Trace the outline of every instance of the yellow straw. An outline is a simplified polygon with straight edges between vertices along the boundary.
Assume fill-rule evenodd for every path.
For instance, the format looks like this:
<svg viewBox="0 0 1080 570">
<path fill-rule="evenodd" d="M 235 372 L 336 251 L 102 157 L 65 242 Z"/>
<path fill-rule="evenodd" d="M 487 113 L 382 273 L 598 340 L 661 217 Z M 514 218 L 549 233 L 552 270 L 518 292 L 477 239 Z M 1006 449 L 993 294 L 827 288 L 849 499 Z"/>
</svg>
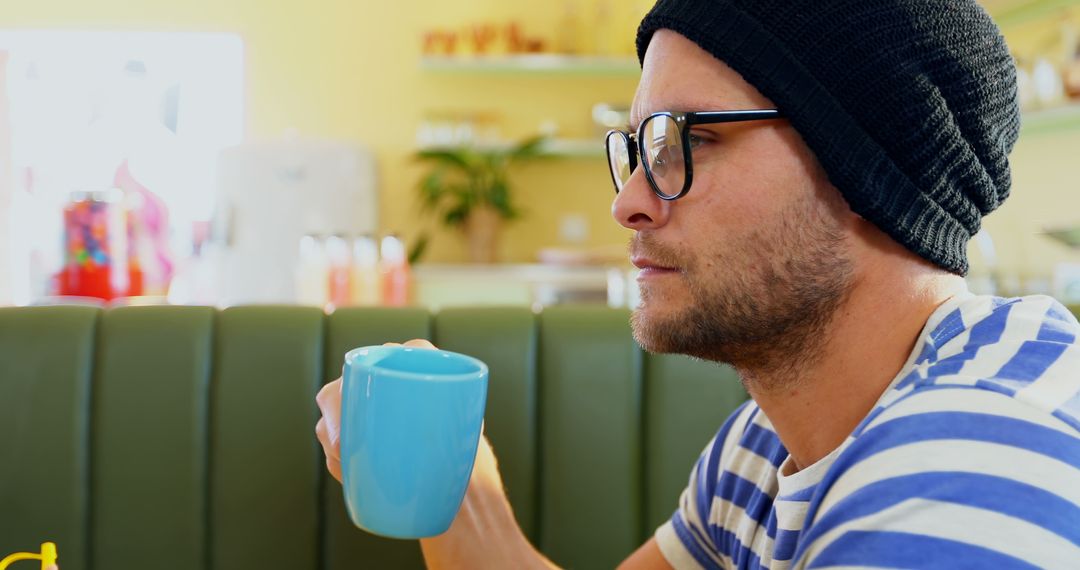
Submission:
<svg viewBox="0 0 1080 570">
<path fill-rule="evenodd" d="M 13 562 L 28 560 L 41 560 L 41 570 L 45 570 L 49 567 L 56 564 L 57 556 L 56 545 L 52 542 L 46 542 L 41 545 L 41 553 L 31 553 L 21 552 L 12 554 L 0 560 L 0 570 L 6 570 Z"/>
</svg>

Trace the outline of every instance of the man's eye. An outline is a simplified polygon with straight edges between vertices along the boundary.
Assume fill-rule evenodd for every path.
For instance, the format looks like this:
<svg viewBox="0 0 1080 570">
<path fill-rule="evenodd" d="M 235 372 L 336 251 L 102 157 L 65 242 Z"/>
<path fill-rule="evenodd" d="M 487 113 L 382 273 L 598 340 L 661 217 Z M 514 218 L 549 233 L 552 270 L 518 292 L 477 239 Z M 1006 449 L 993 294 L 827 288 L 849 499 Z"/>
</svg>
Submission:
<svg viewBox="0 0 1080 570">
<path fill-rule="evenodd" d="M 689 146 L 691 150 L 695 150 L 700 146 L 709 142 L 709 140 L 697 135 L 691 133 L 688 137 L 689 142 Z"/>
</svg>

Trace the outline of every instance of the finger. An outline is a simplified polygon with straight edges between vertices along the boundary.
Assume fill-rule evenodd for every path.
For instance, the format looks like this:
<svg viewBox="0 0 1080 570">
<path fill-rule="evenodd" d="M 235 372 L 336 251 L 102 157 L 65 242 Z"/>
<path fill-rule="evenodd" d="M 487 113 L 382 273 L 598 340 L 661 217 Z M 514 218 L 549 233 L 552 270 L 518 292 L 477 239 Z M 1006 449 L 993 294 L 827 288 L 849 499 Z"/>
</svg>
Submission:
<svg viewBox="0 0 1080 570">
<path fill-rule="evenodd" d="M 401 343 L 393 342 L 386 342 L 388 343 L 384 343 L 383 346 L 399 346 L 403 345 Z"/>
<path fill-rule="evenodd" d="M 342 383 L 342 378 L 338 378 L 324 385 L 317 394 L 316 399 L 321 405 L 324 402 L 332 404 L 335 403 L 335 400 L 340 400 Z"/>
<path fill-rule="evenodd" d="M 429 341 L 425 339 L 414 339 L 408 341 L 404 343 L 404 346 L 409 347 L 427 349 L 436 349 L 436 347 Z"/>
<path fill-rule="evenodd" d="M 341 380 L 340 378 L 322 387 L 317 395 L 316 400 L 323 417 L 326 421 L 328 433 L 333 434 L 336 438 L 339 431 L 341 403 Z"/>
<path fill-rule="evenodd" d="M 340 463 L 338 460 L 332 460 L 328 458 L 326 461 L 327 470 L 334 478 L 340 482 L 342 481 L 342 477 Z"/>
<path fill-rule="evenodd" d="M 341 459 L 341 434 L 338 432 L 333 432 L 329 430 L 329 426 L 323 421 L 323 433 L 319 441 L 323 444 L 323 450 L 328 458 L 336 460 Z M 315 430 L 319 429 L 317 425 Z"/>
<path fill-rule="evenodd" d="M 340 460 L 340 450 L 338 438 L 329 433 L 326 423 L 323 419 L 320 419 L 316 426 L 316 435 L 322 446 L 325 455 L 329 459 Z"/>
</svg>

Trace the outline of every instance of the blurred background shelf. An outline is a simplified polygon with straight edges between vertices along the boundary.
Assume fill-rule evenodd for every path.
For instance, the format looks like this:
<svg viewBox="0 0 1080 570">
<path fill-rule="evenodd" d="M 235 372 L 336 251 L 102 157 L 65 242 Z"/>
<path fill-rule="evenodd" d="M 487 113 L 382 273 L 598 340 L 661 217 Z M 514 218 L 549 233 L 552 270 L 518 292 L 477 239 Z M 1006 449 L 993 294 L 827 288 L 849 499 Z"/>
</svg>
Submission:
<svg viewBox="0 0 1080 570">
<path fill-rule="evenodd" d="M 981 4 L 989 11 L 1000 27 L 1009 27 L 1019 25 L 1054 16 L 1063 9 L 1080 4 L 1080 0 L 981 0 Z"/>
<path fill-rule="evenodd" d="M 574 158 L 590 158 L 603 157 L 605 153 L 604 142 L 597 139 L 567 139 L 552 139 L 548 141 L 543 145 L 542 150 L 543 155 L 555 157 Z"/>
<path fill-rule="evenodd" d="M 603 141 L 599 139 L 581 138 L 553 138 L 545 142 L 541 147 L 540 156 L 555 158 L 599 158 L 604 156 L 605 150 Z M 508 142 L 499 142 L 495 143 L 479 143 L 473 146 L 479 150 L 490 149 L 507 149 L 513 145 Z M 417 151 L 450 150 L 458 150 L 461 146 L 451 145 L 432 145 L 419 147 Z"/>
<path fill-rule="evenodd" d="M 1080 103 L 1073 103 L 1058 107 L 1028 111 L 1024 112 L 1022 118 L 1022 134 L 1051 132 L 1080 129 Z"/>
<path fill-rule="evenodd" d="M 635 57 L 576 56 L 550 54 L 528 55 L 478 56 L 467 57 L 459 56 L 426 56 L 420 59 L 420 69 L 427 72 L 457 74 L 492 74 L 581 75 L 637 77 L 640 73 L 640 66 Z"/>
<path fill-rule="evenodd" d="M 429 307 L 499 305 L 543 306 L 556 304 L 589 302 L 607 304 L 616 301 L 616 306 L 623 306 L 627 299 L 619 297 L 627 287 L 623 283 L 633 279 L 634 273 L 622 267 L 626 264 L 624 254 L 622 262 L 603 265 L 515 264 L 471 265 L 467 264 L 422 264 L 414 267 L 415 297 L 418 304 Z M 618 282 L 617 291 L 612 289 L 612 279 Z"/>
</svg>

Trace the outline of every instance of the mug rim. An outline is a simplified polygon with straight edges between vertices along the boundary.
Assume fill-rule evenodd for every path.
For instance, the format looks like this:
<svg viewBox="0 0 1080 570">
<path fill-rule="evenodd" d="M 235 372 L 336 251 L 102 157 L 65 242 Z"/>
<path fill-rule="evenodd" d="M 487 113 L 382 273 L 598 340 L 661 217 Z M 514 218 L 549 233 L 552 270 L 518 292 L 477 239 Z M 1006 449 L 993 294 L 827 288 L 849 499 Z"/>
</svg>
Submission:
<svg viewBox="0 0 1080 570">
<path fill-rule="evenodd" d="M 361 352 L 399 352 L 426 351 L 443 354 L 465 362 L 477 368 L 475 371 L 455 374 L 431 374 L 405 371 L 382 367 L 376 362 L 369 367 L 378 370 L 381 375 L 392 376 L 404 380 L 452 382 L 482 379 L 489 374 L 488 366 L 482 361 L 472 356 L 443 349 L 432 349 L 399 345 L 371 345 L 351 349 L 345 355 L 344 366 L 356 366 L 355 362 L 359 357 Z"/>
</svg>

